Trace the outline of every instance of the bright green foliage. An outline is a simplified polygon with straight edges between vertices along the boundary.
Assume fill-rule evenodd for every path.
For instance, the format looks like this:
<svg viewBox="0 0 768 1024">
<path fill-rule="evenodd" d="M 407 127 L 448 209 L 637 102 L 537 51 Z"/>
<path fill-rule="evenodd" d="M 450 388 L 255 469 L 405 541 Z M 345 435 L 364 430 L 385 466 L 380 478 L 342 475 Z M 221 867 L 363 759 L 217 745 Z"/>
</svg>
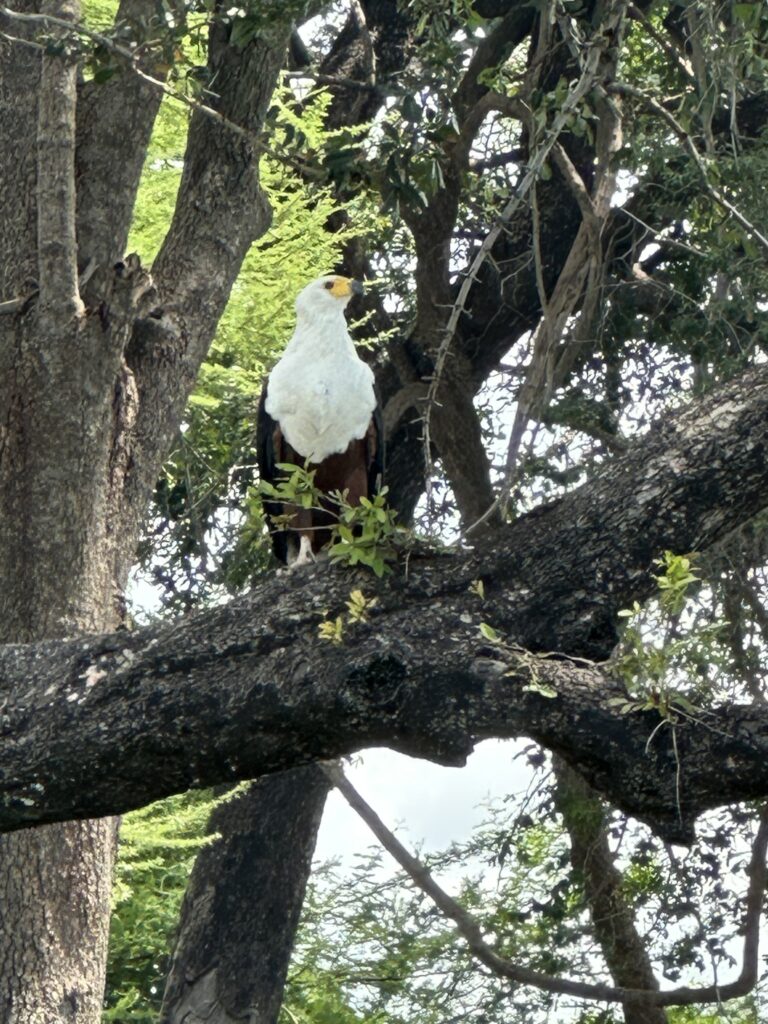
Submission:
<svg viewBox="0 0 768 1024">
<path fill-rule="evenodd" d="M 346 622 L 351 626 L 360 623 L 368 623 L 370 610 L 377 604 L 377 598 L 366 598 L 360 589 L 353 589 L 346 603 Z M 344 642 L 345 616 L 339 615 L 334 619 L 327 619 L 321 622 L 318 628 L 318 635 L 320 639 L 328 641 L 338 645 Z"/>
<path fill-rule="evenodd" d="M 339 506 L 339 524 L 334 529 L 334 535 L 329 552 L 331 560 L 343 565 L 355 566 L 359 564 L 370 568 L 379 577 L 389 570 L 387 563 L 395 557 L 394 539 L 397 528 L 395 524 L 396 512 L 386 504 L 387 487 L 371 498 L 361 497 L 360 504 L 352 506 L 347 503 L 344 496 L 337 493 L 334 497 Z"/>
<path fill-rule="evenodd" d="M 370 610 L 377 604 L 377 597 L 367 598 L 360 589 L 355 589 L 350 592 L 350 596 L 346 603 L 348 612 L 349 621 L 352 623 L 363 622 L 367 622 Z"/>
<path fill-rule="evenodd" d="M 496 629 L 489 624 L 482 621 L 479 625 L 479 630 L 482 637 L 489 642 L 495 644 L 502 643 L 502 638 Z"/>
<path fill-rule="evenodd" d="M 316 487 L 314 481 L 317 470 L 310 470 L 307 463 L 303 466 L 287 463 L 277 463 L 276 467 L 283 473 L 275 486 L 267 481 L 261 481 L 259 489 L 263 495 L 280 503 L 289 503 L 306 510 L 313 509 L 321 509 L 321 493 Z M 284 523 L 280 522 L 278 526 L 288 526 L 292 517 L 286 514 Z"/>
<path fill-rule="evenodd" d="M 167 97 L 162 103 L 155 123 L 139 187 L 128 243 L 128 252 L 136 251 L 145 265 L 151 265 L 159 250 L 172 217 L 181 176 L 183 158 L 185 150 L 190 110 Z"/>
<path fill-rule="evenodd" d="M 692 572 L 692 558 L 687 556 L 677 555 L 670 551 L 665 551 L 663 557 L 655 562 L 665 570 L 661 574 L 655 577 L 660 593 L 659 601 L 662 610 L 671 616 L 679 615 L 684 606 L 692 584 L 698 581 L 698 577 Z"/>
<path fill-rule="evenodd" d="M 342 616 L 337 616 L 334 620 L 328 619 L 322 621 L 318 627 L 318 635 L 319 639 L 330 642 L 336 645 L 340 645 L 343 641 L 344 637 L 344 624 Z"/>
<path fill-rule="evenodd" d="M 81 10 L 83 22 L 90 28 L 98 30 L 110 27 L 113 23 L 118 7 L 118 0 L 81 0 Z"/>
<path fill-rule="evenodd" d="M 701 670 L 703 666 L 713 669 L 724 664 L 726 656 L 721 638 L 726 624 L 721 619 L 694 626 L 690 623 L 681 626 L 681 616 L 691 596 L 691 588 L 701 580 L 692 570 L 692 558 L 667 552 L 656 563 L 664 568 L 664 572 L 656 577 L 659 593 L 657 610 L 653 606 L 641 607 L 638 603 L 618 613 L 626 621 L 620 645 L 614 657 L 614 665 L 627 684 L 632 696 L 628 699 L 612 698 L 612 702 L 626 711 L 655 710 L 665 719 L 674 722 L 678 716 L 694 716 L 712 699 L 712 692 Z"/>
<path fill-rule="evenodd" d="M 752 996 L 742 999 L 729 1001 L 725 1006 L 719 1008 L 715 1007 L 672 1007 L 667 1010 L 669 1024 L 762 1024 L 756 1001 Z"/>
<path fill-rule="evenodd" d="M 255 244 L 246 258 L 218 330 L 209 361 L 225 364 L 234 357 L 253 369 L 271 368 L 292 332 L 295 321 L 293 299 L 304 285 L 321 274 L 330 272 L 338 261 L 341 248 L 349 238 L 373 228 L 378 220 L 359 200 L 349 209 L 355 226 L 335 233 L 328 232 L 327 221 L 338 207 L 328 186 L 307 186 L 292 169 L 271 158 L 262 163 L 262 180 L 273 208 L 273 219 L 269 230 Z M 288 93 L 276 98 L 274 107 L 275 131 L 272 146 L 275 152 L 280 152 L 289 133 L 301 130 L 307 147 L 314 150 L 326 144 L 329 137 L 322 126 L 330 99 L 326 92 L 316 92 L 305 104 L 299 117 Z"/>
<path fill-rule="evenodd" d="M 261 493 L 269 499 L 298 506 L 304 509 L 319 509 L 335 516 L 337 521 L 330 526 L 332 538 L 329 554 L 332 561 L 349 566 L 363 565 L 369 568 L 380 578 L 388 569 L 387 562 L 395 558 L 394 540 L 397 529 L 395 524 L 396 514 L 386 503 L 387 487 L 370 498 L 362 496 L 359 505 L 350 505 L 346 493 L 334 492 L 328 495 L 321 494 L 314 482 L 316 471 L 292 464 L 276 464 L 283 474 L 274 485 L 263 480 L 260 485 Z M 273 519 L 275 529 L 291 529 L 292 513 Z"/>
<path fill-rule="evenodd" d="M 122 820 L 110 935 L 107 988 L 103 1024 L 156 1024 L 182 897 L 196 855 L 205 838 L 205 827 L 216 801 L 206 791 L 193 791 L 127 814 Z"/>
</svg>

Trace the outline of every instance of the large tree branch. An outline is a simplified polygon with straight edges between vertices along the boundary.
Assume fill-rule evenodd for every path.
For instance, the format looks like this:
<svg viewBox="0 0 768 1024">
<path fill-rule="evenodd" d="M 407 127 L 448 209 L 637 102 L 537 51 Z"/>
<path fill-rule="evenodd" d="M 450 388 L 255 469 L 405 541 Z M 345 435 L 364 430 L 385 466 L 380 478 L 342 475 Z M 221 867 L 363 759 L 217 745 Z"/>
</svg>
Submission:
<svg viewBox="0 0 768 1024">
<path fill-rule="evenodd" d="M 82 314 L 83 308 L 79 295 L 75 225 L 76 194 L 75 185 L 76 62 L 66 55 L 45 53 L 42 60 L 37 132 L 37 181 L 38 203 L 37 215 L 38 273 L 41 316 L 49 318 L 52 323 L 59 316 L 66 321 L 75 314 Z M 63 21 L 74 23 L 79 15 L 78 0 L 47 0 L 42 5 L 43 14 L 61 13 Z M 65 31 L 57 27 L 52 30 L 57 40 L 65 40 Z"/>
<path fill-rule="evenodd" d="M 513 5 L 512 10 L 507 12 L 482 39 L 474 53 L 460 84 L 453 97 L 454 106 L 460 119 L 463 120 L 471 109 L 488 90 L 488 86 L 481 83 L 479 79 L 483 72 L 496 68 L 508 58 L 513 49 L 523 41 L 533 27 L 535 14 L 534 9 L 526 5 Z"/>
<path fill-rule="evenodd" d="M 191 121 L 184 169 L 173 221 L 152 270 L 157 296 L 157 308 L 150 315 L 137 320 L 126 358 L 136 390 L 137 411 L 128 446 L 132 471 L 126 479 L 123 514 L 125 529 L 134 531 L 145 511 L 147 499 L 180 422 L 186 402 L 249 246 L 268 226 L 271 214 L 259 181 L 259 154 L 254 141 L 258 138 L 283 59 L 291 23 L 274 25 L 242 47 L 229 44 L 230 27 L 216 22 L 211 25 L 208 74 L 217 96 L 210 103 L 224 120 L 214 120 L 206 111 L 196 110 Z"/>
<path fill-rule="evenodd" d="M 694 818 L 706 808 L 768 794 L 768 716 L 764 707 L 718 707 L 694 722 L 659 729 L 656 713 L 622 714 L 608 698 L 623 691 L 600 667 L 552 658 L 532 659 L 513 643 L 604 657 L 613 641 L 616 610 L 653 591 L 652 562 L 661 549 L 705 549 L 765 506 L 768 480 L 768 367 L 760 367 L 667 421 L 585 487 L 503 531 L 490 551 L 411 560 L 379 586 L 373 622 L 348 626 L 345 642 L 337 646 L 317 639 L 319 621 L 343 612 L 351 586 L 372 590 L 373 583 L 333 571 L 282 574 L 265 581 L 246 599 L 170 626 L 107 636 L 0 649 L 3 750 L 0 762 L 0 827 L 7 830 L 38 822 L 111 813 L 193 786 L 251 777 L 381 744 L 444 763 L 460 764 L 478 740 L 493 736 L 529 735 L 562 755 L 601 792 L 668 838 L 690 840 Z M 508 641 L 492 648 L 479 637 L 479 622 L 488 620 Z M 477 578 L 484 582 L 485 603 L 469 587 Z"/>
<path fill-rule="evenodd" d="M 112 267 L 124 254 L 139 181 L 152 130 L 162 97 L 162 91 L 134 72 L 134 67 L 153 72 L 158 61 L 155 49 L 144 47 L 141 58 L 126 64 L 106 82 L 88 81 L 81 85 L 78 96 L 76 161 L 78 186 L 77 221 L 78 252 L 81 266 L 93 259 L 98 268 L 90 286 L 94 296 L 101 295 Z M 149 27 L 157 9 L 154 0 L 121 0 L 116 17 L 116 25 L 128 21 Z"/>
<path fill-rule="evenodd" d="M 259 160 L 252 141 L 196 110 L 192 118 L 183 174 L 173 221 L 152 269 L 162 299 L 173 303 L 187 335 L 187 344 L 196 355 L 201 346 L 204 354 L 249 246 L 268 223 L 267 202 L 259 183 Z M 213 23 L 210 29 L 208 74 L 216 97 L 210 104 L 231 122 L 258 138 L 291 32 L 288 21 L 240 47 L 230 43 L 231 26 Z"/>
</svg>

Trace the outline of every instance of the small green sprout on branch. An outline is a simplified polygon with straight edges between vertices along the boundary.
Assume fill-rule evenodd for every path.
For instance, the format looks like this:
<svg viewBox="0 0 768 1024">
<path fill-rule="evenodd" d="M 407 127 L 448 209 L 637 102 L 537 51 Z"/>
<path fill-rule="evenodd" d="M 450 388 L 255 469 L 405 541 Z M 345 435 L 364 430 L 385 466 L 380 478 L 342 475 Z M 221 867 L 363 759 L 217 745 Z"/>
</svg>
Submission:
<svg viewBox="0 0 768 1024">
<path fill-rule="evenodd" d="M 538 667 L 545 656 L 534 654 L 516 645 L 507 643 L 495 628 L 485 622 L 481 622 L 478 628 L 483 639 L 500 648 L 515 665 L 504 674 L 508 676 L 516 676 L 522 668 L 529 674 L 528 682 L 522 687 L 523 692 L 531 692 L 550 699 L 557 697 L 557 691 L 547 682 L 542 679 Z M 473 590 L 472 583 L 469 589 Z"/>
<path fill-rule="evenodd" d="M 655 577 L 659 591 L 659 600 L 662 610 L 671 616 L 678 616 L 682 611 L 688 598 L 691 585 L 697 583 L 699 579 L 692 570 L 693 556 L 676 555 L 670 551 L 665 551 L 663 557 L 654 562 L 665 570 Z"/>
<path fill-rule="evenodd" d="M 613 664 L 630 691 L 626 698 L 612 698 L 610 703 L 624 713 L 654 710 L 666 721 L 673 724 L 681 717 L 698 718 L 702 709 L 691 697 L 691 687 L 682 687 L 692 676 L 699 678 L 695 668 L 701 663 L 702 651 L 706 649 L 710 661 L 716 664 L 719 635 L 727 623 L 721 622 L 694 628 L 692 616 L 689 628 L 681 628 L 681 619 L 691 598 L 691 591 L 702 582 L 694 570 L 694 555 L 677 555 L 665 550 L 663 557 L 655 562 L 664 570 L 654 577 L 658 586 L 657 609 L 645 609 L 635 602 L 632 607 L 617 613 L 626 621 L 620 646 Z M 699 684 L 697 698 L 704 696 Z"/>
<path fill-rule="evenodd" d="M 380 578 L 389 570 L 387 563 L 395 558 L 393 541 L 397 528 L 395 523 L 396 512 L 386 504 L 387 487 L 383 487 L 372 499 L 361 497 L 359 505 L 350 505 L 346 499 L 346 494 L 334 493 L 330 498 L 338 504 L 339 523 L 332 528 L 333 538 L 329 553 L 332 561 L 349 566 L 363 565 L 371 569 Z"/>
<path fill-rule="evenodd" d="M 365 597 L 361 590 L 356 589 L 351 592 L 346 604 L 348 611 L 348 618 L 350 623 L 365 623 L 369 622 L 368 613 L 377 603 L 377 598 L 375 597 L 369 599 Z"/>
<path fill-rule="evenodd" d="M 320 639 L 339 645 L 343 642 L 344 625 L 342 616 L 338 616 L 334 619 L 328 619 L 324 620 L 319 624 L 318 631 L 318 635 Z"/>
<path fill-rule="evenodd" d="M 346 619 L 346 624 L 351 625 L 361 623 L 367 623 L 370 610 L 377 604 L 377 597 L 367 598 L 359 588 L 351 591 L 346 603 L 347 612 Z M 345 622 L 343 615 L 339 615 L 334 619 L 325 619 L 319 624 L 318 631 L 319 638 L 337 645 L 343 643 Z"/>
<path fill-rule="evenodd" d="M 306 510 L 322 508 L 321 501 L 321 493 L 314 484 L 316 470 L 310 470 L 307 464 L 300 466 L 289 463 L 277 463 L 276 467 L 285 474 L 275 485 L 263 480 L 260 483 L 259 489 L 263 495 L 275 501 L 292 504 Z M 278 518 L 288 520 L 287 529 L 292 519 L 291 515 Z"/>
<path fill-rule="evenodd" d="M 399 529 L 396 523 L 396 511 L 387 505 L 386 498 L 388 490 L 385 486 L 371 498 L 361 497 L 359 504 L 352 505 L 348 500 L 348 493 L 336 491 L 329 494 L 321 492 L 315 484 L 316 470 L 310 469 L 308 463 L 303 466 L 280 462 L 277 467 L 284 475 L 274 484 L 262 480 L 259 491 L 266 499 L 302 509 L 323 511 L 335 519 L 328 527 L 332 537 L 328 553 L 333 562 L 349 566 L 365 566 L 381 578 L 389 569 L 389 564 L 396 556 L 394 541 Z M 293 512 L 271 517 L 278 530 L 295 530 Z"/>
</svg>

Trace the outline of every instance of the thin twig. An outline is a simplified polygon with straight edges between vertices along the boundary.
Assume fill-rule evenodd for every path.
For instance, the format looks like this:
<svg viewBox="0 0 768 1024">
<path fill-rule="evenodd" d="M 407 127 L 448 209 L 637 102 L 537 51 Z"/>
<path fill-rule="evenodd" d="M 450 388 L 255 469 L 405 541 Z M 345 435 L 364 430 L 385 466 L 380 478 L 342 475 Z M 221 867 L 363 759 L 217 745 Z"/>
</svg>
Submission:
<svg viewBox="0 0 768 1024">
<path fill-rule="evenodd" d="M 445 365 L 461 315 L 465 312 L 467 299 L 483 265 L 508 222 L 527 196 L 575 109 L 598 80 L 602 56 L 612 34 L 602 25 L 595 33 L 593 44 L 588 47 L 580 77 L 565 99 L 552 124 L 531 160 L 521 181 L 483 241 L 462 282 L 446 323 L 435 361 L 434 369 L 427 393 L 423 417 L 423 431 L 422 436 L 427 485 L 427 502 L 431 493 L 431 468 L 432 464 L 430 419 L 432 406 L 436 401 Z M 491 509 L 464 531 L 467 533 L 481 524 L 493 513 L 495 502 Z M 615 4 L 614 19 L 620 20 L 623 15 L 624 3 Z"/>
<path fill-rule="evenodd" d="M 0 302 L 0 315 L 9 315 L 18 312 L 27 302 L 31 296 L 26 297 L 22 297 Z M 37 294 L 36 290 L 33 294 Z"/>
<path fill-rule="evenodd" d="M 685 146 L 699 171 L 705 191 L 717 205 L 736 220 L 760 245 L 768 254 L 768 238 L 744 215 L 710 182 L 706 165 L 689 134 L 676 119 L 673 114 L 657 101 L 640 90 L 626 83 L 615 82 L 606 86 L 607 91 L 620 95 L 631 97 L 637 100 L 666 122 Z"/>
<path fill-rule="evenodd" d="M 651 235 L 656 243 L 665 248 L 678 249 L 692 255 L 702 258 L 705 256 L 704 252 L 689 244 L 661 233 L 624 206 L 621 208 L 621 212 L 635 222 Z"/>
<path fill-rule="evenodd" d="M 768 803 L 761 810 L 748 871 L 750 880 L 746 900 L 744 955 L 740 975 L 734 982 L 724 985 L 712 985 L 699 988 L 684 987 L 666 991 L 631 989 L 604 984 L 584 983 L 556 977 L 518 965 L 498 955 L 484 939 L 480 925 L 468 912 L 439 886 L 423 863 L 411 854 L 386 826 L 345 776 L 338 762 L 323 762 L 322 768 L 332 783 L 368 826 L 382 845 L 400 865 L 417 887 L 427 894 L 444 915 L 454 922 L 458 931 L 476 957 L 495 974 L 521 984 L 531 985 L 545 991 L 596 1001 L 627 1004 L 643 1000 L 650 1006 L 673 1006 L 720 1002 L 747 994 L 756 984 L 759 959 L 759 928 L 767 878 L 766 855 L 768 848 Z"/>
<path fill-rule="evenodd" d="M 304 69 L 284 71 L 282 73 L 284 78 L 308 79 L 318 84 L 369 92 L 378 94 L 382 92 L 381 87 L 375 83 L 363 82 L 348 78 L 332 76 Z"/>
</svg>

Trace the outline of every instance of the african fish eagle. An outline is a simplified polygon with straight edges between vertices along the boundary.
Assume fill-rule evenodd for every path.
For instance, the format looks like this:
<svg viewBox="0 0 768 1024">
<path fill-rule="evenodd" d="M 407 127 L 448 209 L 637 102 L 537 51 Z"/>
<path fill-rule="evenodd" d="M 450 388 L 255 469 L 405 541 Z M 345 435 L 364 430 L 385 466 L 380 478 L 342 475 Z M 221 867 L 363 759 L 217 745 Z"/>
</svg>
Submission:
<svg viewBox="0 0 768 1024">
<path fill-rule="evenodd" d="M 346 491 L 349 504 L 359 504 L 361 496 L 371 497 L 380 486 L 383 460 L 383 432 L 371 368 L 358 357 L 347 329 L 344 311 L 351 297 L 364 291 L 361 283 L 336 274 L 315 279 L 300 292 L 296 301 L 296 329 L 262 392 L 258 416 L 258 457 L 261 479 L 273 484 L 280 478 L 279 463 L 306 464 L 315 472 L 315 486 L 322 492 Z M 329 527 L 337 520 L 330 502 L 326 509 L 307 509 L 266 499 L 265 509 L 270 526 L 275 555 L 289 565 L 306 564 L 330 538 Z M 274 529 L 275 516 L 292 515 L 290 528 Z"/>
</svg>

